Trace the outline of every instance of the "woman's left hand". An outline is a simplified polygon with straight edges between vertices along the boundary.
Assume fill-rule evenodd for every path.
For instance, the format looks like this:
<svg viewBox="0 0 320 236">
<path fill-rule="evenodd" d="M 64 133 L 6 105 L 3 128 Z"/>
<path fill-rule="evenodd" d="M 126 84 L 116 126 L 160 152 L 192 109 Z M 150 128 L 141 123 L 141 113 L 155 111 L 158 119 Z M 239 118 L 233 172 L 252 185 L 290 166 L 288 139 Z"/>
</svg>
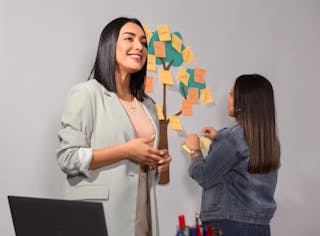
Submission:
<svg viewBox="0 0 320 236">
<path fill-rule="evenodd" d="M 162 154 L 163 159 L 158 162 L 158 166 L 157 168 L 159 173 L 163 172 L 169 169 L 169 166 L 172 159 L 168 152 L 168 150 L 164 149 L 165 150 L 160 150 L 160 151 Z"/>
</svg>

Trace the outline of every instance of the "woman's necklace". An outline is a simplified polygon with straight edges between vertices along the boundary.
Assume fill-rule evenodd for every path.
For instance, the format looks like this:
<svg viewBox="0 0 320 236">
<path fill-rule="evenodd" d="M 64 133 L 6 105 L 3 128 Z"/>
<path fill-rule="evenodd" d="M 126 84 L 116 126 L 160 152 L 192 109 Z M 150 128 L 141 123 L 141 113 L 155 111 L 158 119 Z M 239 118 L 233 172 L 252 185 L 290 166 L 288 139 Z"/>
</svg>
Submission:
<svg viewBox="0 0 320 236">
<path fill-rule="evenodd" d="M 133 113 L 134 112 L 137 110 L 138 106 L 136 98 L 132 95 L 132 97 L 131 101 L 128 101 L 121 99 L 120 100 L 124 107 L 126 107 L 126 109 L 130 109 Z"/>
<path fill-rule="evenodd" d="M 137 108 L 136 109 L 136 105 L 135 102 L 136 104 L 136 99 L 134 96 L 131 102 L 131 109 L 134 113 L 135 112 Z"/>
</svg>

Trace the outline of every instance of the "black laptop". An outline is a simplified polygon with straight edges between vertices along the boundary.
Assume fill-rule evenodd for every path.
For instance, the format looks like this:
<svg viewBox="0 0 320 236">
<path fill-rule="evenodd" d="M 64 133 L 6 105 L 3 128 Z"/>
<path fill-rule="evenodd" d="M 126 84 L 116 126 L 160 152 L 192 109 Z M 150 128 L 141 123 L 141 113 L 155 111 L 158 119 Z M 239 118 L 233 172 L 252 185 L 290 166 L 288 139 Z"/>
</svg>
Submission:
<svg viewBox="0 0 320 236">
<path fill-rule="evenodd" d="M 25 197 L 17 196 L 8 196 L 9 203 L 15 231 L 17 236 L 96 236 L 108 236 L 104 212 L 102 203 L 92 202 L 64 200 Z"/>
</svg>

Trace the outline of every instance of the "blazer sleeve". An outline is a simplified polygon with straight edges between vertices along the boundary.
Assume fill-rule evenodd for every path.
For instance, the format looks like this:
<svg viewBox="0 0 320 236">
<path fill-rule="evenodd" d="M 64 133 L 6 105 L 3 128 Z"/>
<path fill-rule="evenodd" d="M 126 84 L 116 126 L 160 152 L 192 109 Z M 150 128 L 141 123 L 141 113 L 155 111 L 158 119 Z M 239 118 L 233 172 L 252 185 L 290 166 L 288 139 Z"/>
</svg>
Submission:
<svg viewBox="0 0 320 236">
<path fill-rule="evenodd" d="M 59 130 L 58 135 L 60 146 L 57 152 L 57 158 L 58 164 L 62 171 L 69 175 L 76 175 L 80 173 L 81 164 L 78 153 L 79 148 L 90 148 L 90 138 L 92 133 L 93 127 L 93 107 L 92 100 L 90 95 L 90 91 L 84 85 L 86 84 L 80 84 L 75 86 L 71 89 L 66 101 L 63 113 L 61 122 L 62 128 Z"/>
</svg>

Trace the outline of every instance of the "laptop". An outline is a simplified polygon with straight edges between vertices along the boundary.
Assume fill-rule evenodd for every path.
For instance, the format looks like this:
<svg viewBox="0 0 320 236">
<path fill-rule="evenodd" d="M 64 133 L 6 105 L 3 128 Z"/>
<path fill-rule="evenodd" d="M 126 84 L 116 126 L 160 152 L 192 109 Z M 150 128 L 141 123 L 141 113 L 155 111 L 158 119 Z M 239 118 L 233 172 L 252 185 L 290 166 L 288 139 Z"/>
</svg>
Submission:
<svg viewBox="0 0 320 236">
<path fill-rule="evenodd" d="M 8 196 L 11 214 L 13 221 L 16 236 L 98 236 L 108 236 L 104 212 L 102 204 L 97 202 L 77 201 L 39 198 L 36 198 L 17 196 Z"/>
</svg>

